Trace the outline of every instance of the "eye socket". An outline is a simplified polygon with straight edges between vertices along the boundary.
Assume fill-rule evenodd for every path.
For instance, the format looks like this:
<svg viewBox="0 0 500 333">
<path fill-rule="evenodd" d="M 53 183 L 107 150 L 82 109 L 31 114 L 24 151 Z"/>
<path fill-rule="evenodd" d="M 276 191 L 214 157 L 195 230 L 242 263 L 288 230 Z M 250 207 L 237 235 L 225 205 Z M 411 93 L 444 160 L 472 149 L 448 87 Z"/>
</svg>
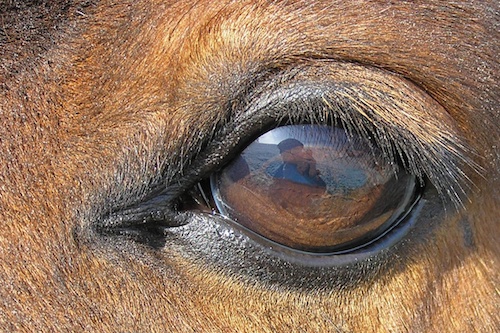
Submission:
<svg viewBox="0 0 500 333">
<path fill-rule="evenodd" d="M 211 187 L 215 203 L 220 213 L 250 232 L 268 240 L 296 250 L 317 253 L 340 253 L 352 251 L 371 243 L 382 236 L 400 222 L 416 199 L 417 183 L 415 177 L 395 165 L 387 162 L 382 151 L 365 138 L 340 128 L 320 125 L 294 125 L 275 128 L 256 139 L 231 163 L 211 177 Z"/>
</svg>

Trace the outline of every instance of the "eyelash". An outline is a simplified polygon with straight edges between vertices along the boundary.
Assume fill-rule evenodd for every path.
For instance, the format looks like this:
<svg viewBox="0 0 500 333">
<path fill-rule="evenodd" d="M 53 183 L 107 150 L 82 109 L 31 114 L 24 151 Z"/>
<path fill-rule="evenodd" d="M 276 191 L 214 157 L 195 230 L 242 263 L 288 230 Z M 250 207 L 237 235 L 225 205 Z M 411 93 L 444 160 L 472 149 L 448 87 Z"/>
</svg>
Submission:
<svg viewBox="0 0 500 333">
<path fill-rule="evenodd" d="M 316 125 L 325 125 L 343 128 L 351 138 L 355 134 L 366 140 L 367 142 L 377 146 L 384 153 L 384 159 L 396 169 L 400 166 L 418 178 L 421 186 L 428 177 L 441 195 L 448 195 L 455 205 L 461 205 L 461 198 L 469 184 L 462 182 L 466 175 L 459 166 L 463 164 L 477 166 L 471 161 L 465 158 L 462 152 L 464 146 L 460 144 L 461 140 L 457 137 L 452 137 L 438 147 L 420 142 L 410 133 L 406 136 L 401 134 L 402 129 L 390 132 L 382 125 L 365 117 L 370 113 L 375 114 L 374 110 L 357 109 L 351 105 L 335 102 L 335 98 L 328 99 L 324 94 L 320 100 L 308 100 L 306 104 L 302 101 L 287 105 L 279 109 L 280 117 L 270 122 L 275 127 L 289 125 L 311 124 Z M 246 142 L 250 142 L 256 137 L 266 131 L 273 128 L 272 126 L 263 126 L 263 130 L 252 136 Z"/>
</svg>

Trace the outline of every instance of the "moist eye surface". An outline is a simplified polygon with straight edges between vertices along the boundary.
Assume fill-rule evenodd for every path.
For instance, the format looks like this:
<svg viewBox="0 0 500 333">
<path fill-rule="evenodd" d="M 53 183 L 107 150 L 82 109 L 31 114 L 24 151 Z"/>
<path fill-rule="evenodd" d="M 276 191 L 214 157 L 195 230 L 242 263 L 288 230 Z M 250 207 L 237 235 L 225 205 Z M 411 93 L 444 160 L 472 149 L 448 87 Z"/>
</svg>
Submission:
<svg viewBox="0 0 500 333">
<path fill-rule="evenodd" d="M 375 240 L 397 224 L 415 198 L 416 182 L 415 177 L 385 159 L 382 152 L 368 140 L 337 127 L 318 125 L 294 125 L 275 128 L 259 137 L 228 165 L 224 169 L 212 176 L 211 185 L 215 202 L 220 213 L 247 230 L 273 242 L 298 250 L 316 253 L 335 253 L 349 251 L 363 246 Z"/>
</svg>

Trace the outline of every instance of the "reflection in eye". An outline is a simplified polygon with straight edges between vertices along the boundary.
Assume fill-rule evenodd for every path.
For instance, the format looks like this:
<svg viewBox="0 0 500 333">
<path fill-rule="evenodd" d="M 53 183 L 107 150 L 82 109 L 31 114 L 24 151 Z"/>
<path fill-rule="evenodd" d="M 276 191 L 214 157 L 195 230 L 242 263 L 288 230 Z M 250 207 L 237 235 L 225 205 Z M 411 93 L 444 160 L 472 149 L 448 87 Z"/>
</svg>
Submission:
<svg viewBox="0 0 500 333">
<path fill-rule="evenodd" d="M 348 135 L 342 128 L 317 125 L 296 125 L 279 127 L 264 134 L 252 143 L 229 165 L 211 179 L 213 196 L 220 213 L 249 230 L 267 239 L 294 249 L 311 252 L 328 253 L 348 251 L 362 246 L 374 240 L 399 222 L 401 215 L 405 213 L 415 196 L 416 188 L 415 177 L 385 161 L 382 152 L 364 139 L 353 134 Z"/>
</svg>

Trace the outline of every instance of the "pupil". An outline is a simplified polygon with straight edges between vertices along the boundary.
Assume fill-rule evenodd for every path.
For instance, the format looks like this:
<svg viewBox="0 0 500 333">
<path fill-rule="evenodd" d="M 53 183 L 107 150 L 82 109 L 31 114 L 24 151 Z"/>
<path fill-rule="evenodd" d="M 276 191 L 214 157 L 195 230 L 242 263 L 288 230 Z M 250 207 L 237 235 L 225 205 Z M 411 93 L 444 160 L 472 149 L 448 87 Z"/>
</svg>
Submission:
<svg viewBox="0 0 500 333">
<path fill-rule="evenodd" d="M 270 240 L 295 249 L 313 252 L 331 252 L 358 246 L 382 233 L 393 224 L 413 195 L 415 186 L 414 177 L 396 169 L 383 160 L 381 151 L 360 138 L 350 136 L 341 128 L 317 125 L 299 125 L 279 127 L 264 134 L 247 147 L 232 163 L 212 178 L 212 188 L 215 201 L 220 213 L 246 228 Z"/>
</svg>

